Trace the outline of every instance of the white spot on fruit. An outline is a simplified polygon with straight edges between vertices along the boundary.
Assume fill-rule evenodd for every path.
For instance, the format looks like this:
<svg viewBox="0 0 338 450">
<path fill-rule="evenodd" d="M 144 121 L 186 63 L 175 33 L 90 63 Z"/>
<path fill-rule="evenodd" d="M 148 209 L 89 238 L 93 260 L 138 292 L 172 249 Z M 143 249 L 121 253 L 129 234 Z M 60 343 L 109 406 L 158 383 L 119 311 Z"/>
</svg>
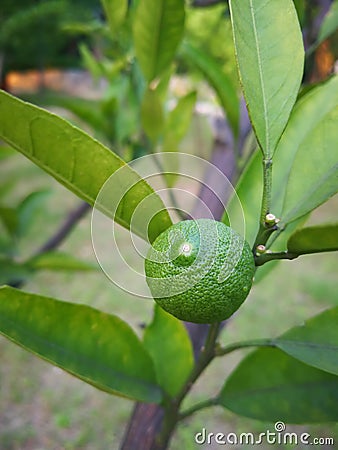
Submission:
<svg viewBox="0 0 338 450">
<path fill-rule="evenodd" d="M 192 249 L 190 244 L 188 243 L 184 243 L 181 248 L 183 254 L 190 255 L 191 251 L 191 249 Z"/>
</svg>

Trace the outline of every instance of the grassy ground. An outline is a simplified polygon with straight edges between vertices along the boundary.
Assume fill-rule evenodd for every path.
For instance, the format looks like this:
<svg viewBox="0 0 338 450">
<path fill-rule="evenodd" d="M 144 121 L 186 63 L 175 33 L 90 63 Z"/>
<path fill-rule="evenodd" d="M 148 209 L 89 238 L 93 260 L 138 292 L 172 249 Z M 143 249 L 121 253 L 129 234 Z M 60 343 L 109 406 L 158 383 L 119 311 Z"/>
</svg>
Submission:
<svg viewBox="0 0 338 450">
<path fill-rule="evenodd" d="M 117 450 L 133 405 L 127 400 L 109 396 L 57 369 L 1 338 L 0 343 L 0 450 Z M 249 298 L 235 317 L 229 323 L 223 332 L 221 339 L 223 343 L 255 337 L 276 336 L 291 326 L 297 324 L 329 306 L 338 305 L 336 281 L 336 254 L 324 254 L 315 257 L 307 256 L 292 262 L 283 262 L 264 280 L 254 288 Z M 41 272 L 26 284 L 25 290 L 76 302 L 85 303 L 115 314 L 126 320 L 141 334 L 141 324 L 151 321 L 152 302 L 135 298 L 117 288 L 99 271 L 87 274 L 73 274 Z M 23 255 L 28 255 L 51 235 L 61 221 L 65 210 L 69 210 L 77 204 L 78 200 L 22 157 L 16 156 L 1 165 L 1 180 L 19 180 L 14 190 L 5 198 L 9 204 L 29 190 L 42 187 L 51 187 L 52 193 L 45 209 L 38 217 L 26 240 L 22 244 Z M 268 429 L 273 430 L 273 425 L 238 417 L 218 407 L 200 412 L 179 427 L 169 449 L 174 450 L 203 448 L 207 449 L 220 448 L 215 445 L 196 445 L 193 436 L 203 428 L 211 432 L 263 432 Z M 212 365 L 194 388 L 190 402 L 204 399 L 208 393 L 214 394 L 243 354 L 238 352 L 216 362 Z M 86 216 L 61 248 L 88 261 L 95 261 L 90 234 L 90 216 Z M 288 431 L 302 432 L 307 431 L 313 436 L 335 437 L 338 443 L 338 429 L 336 424 L 316 426 L 289 426 Z M 330 204 L 323 207 L 313 220 L 317 221 L 335 217 L 338 207 L 338 201 L 336 197 Z M 292 448 L 275 445 L 276 448 Z M 259 447 L 269 448 L 267 444 Z"/>
</svg>

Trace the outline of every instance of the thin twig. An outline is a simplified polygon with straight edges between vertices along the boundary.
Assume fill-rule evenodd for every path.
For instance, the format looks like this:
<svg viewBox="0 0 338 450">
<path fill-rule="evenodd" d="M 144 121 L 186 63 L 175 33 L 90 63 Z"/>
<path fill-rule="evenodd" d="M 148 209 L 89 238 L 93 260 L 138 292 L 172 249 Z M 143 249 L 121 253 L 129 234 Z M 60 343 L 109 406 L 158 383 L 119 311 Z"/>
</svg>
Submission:
<svg viewBox="0 0 338 450">
<path fill-rule="evenodd" d="M 77 207 L 68 214 L 64 221 L 61 225 L 59 229 L 34 253 L 32 257 L 38 256 L 46 252 L 56 249 L 60 245 L 73 229 L 82 217 L 84 217 L 91 208 L 89 204 L 85 202 L 81 202 Z M 20 279 L 12 282 L 9 280 L 8 284 L 13 287 L 17 288 L 21 288 L 25 283 L 25 279 Z"/>
<path fill-rule="evenodd" d="M 55 233 L 55 234 L 48 239 L 36 252 L 34 256 L 53 250 L 59 246 L 69 234 L 73 230 L 74 226 L 78 223 L 80 219 L 84 217 L 90 209 L 91 207 L 88 203 L 84 202 L 80 202 L 82 203 L 69 213 L 64 221 L 60 227 Z"/>
<path fill-rule="evenodd" d="M 288 251 L 274 252 L 267 251 L 267 252 L 255 257 L 255 264 L 256 266 L 260 266 L 270 261 L 277 260 L 285 259 L 292 260 L 300 256 L 298 253 L 293 253 Z"/>
<path fill-rule="evenodd" d="M 224 347 L 220 347 L 216 348 L 215 352 L 215 356 L 218 357 L 226 355 L 234 351 L 245 348 L 256 347 L 275 347 L 276 345 L 275 340 L 273 339 L 256 339 L 252 340 L 243 341 L 235 343 L 234 343 Z"/>
<path fill-rule="evenodd" d="M 188 408 L 181 413 L 179 415 L 179 419 L 180 421 L 185 419 L 190 416 L 196 412 L 209 407 L 217 405 L 218 401 L 218 397 L 213 397 L 200 402 Z"/>
</svg>

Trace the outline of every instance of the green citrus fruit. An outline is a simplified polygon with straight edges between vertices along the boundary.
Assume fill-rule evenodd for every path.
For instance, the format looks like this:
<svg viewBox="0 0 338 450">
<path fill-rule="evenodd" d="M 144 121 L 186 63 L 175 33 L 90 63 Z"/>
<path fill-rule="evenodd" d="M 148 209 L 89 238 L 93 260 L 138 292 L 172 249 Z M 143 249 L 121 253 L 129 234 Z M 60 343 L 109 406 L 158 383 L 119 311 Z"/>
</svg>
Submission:
<svg viewBox="0 0 338 450">
<path fill-rule="evenodd" d="M 211 323 L 223 320 L 229 317 L 236 311 L 246 298 L 251 288 L 255 268 L 253 255 L 248 243 L 236 232 L 231 228 L 220 222 L 209 219 L 200 219 L 182 221 L 170 227 L 158 236 L 149 250 L 145 262 L 145 271 L 149 288 L 155 300 L 164 310 L 182 320 L 198 323 Z"/>
</svg>

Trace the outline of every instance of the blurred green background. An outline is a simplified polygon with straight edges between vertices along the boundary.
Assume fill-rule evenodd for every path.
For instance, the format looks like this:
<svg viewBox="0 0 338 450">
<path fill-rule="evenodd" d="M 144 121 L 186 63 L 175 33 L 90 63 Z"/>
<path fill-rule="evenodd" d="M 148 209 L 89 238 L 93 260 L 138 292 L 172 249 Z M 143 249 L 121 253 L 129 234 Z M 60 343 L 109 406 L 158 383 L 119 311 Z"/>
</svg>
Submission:
<svg viewBox="0 0 338 450">
<path fill-rule="evenodd" d="M 105 450 L 118 448 L 133 405 L 130 401 L 103 393 L 42 361 L 0 337 L 0 450 Z M 79 45 L 84 44 L 100 49 L 101 42 L 95 33 L 104 19 L 99 1 L 18 1 L 2 0 L 0 8 L 0 54 L 2 61 L 1 78 L 3 86 L 8 87 L 8 72 L 35 69 L 42 75 L 40 81 L 49 83 L 44 69 L 78 69 L 87 66 L 79 53 Z M 281 262 L 261 283 L 257 284 L 238 314 L 233 317 L 222 332 L 221 339 L 224 344 L 243 339 L 277 336 L 285 330 L 328 307 L 338 305 L 337 282 L 337 254 L 322 254 L 314 256 L 304 256 L 294 261 Z M 138 334 L 142 334 L 143 326 L 151 321 L 153 301 L 138 299 L 119 289 L 108 280 L 97 264 L 91 243 L 89 213 L 61 245 L 59 249 L 97 266 L 96 271 L 82 273 L 42 271 L 30 278 L 25 285 L 25 290 L 74 302 L 81 302 L 117 315 L 130 323 Z M 36 211 L 36 217 L 20 245 L 20 258 L 28 257 L 58 229 L 66 214 L 78 205 L 79 200 L 23 157 L 9 152 L 9 156 L 0 161 L 0 188 L 1 204 L 15 205 L 30 192 L 47 188 L 51 193 L 42 207 Z M 221 4 L 214 8 L 189 10 L 186 34 L 194 43 L 216 58 L 226 74 L 237 84 L 237 74 L 231 39 L 231 29 L 226 6 Z M 218 407 L 200 412 L 179 426 L 171 444 L 171 450 L 204 448 L 213 449 L 212 445 L 203 447 L 194 443 L 194 435 L 204 427 L 211 432 L 264 432 L 274 425 L 241 418 Z M 188 403 L 203 399 L 217 392 L 226 377 L 245 353 L 243 351 L 215 360 L 194 388 Z M 212 146 L 212 133 L 207 119 L 195 116 L 181 149 L 187 152 L 208 157 Z M 205 101 L 215 109 L 215 99 L 202 82 L 202 76 L 190 67 L 188 62 L 180 58 L 178 62 L 178 72 L 182 78 L 172 89 L 184 93 L 192 86 L 199 87 L 199 100 Z M 310 426 L 288 426 L 286 431 L 307 432 L 313 437 L 334 437 L 338 442 L 338 426 L 334 424 Z M 337 217 L 338 197 L 336 196 L 311 215 L 311 223 L 330 221 Z M 86 97 L 102 95 L 107 87 L 94 83 L 84 84 L 81 93 Z M 15 87 L 24 91 L 30 86 L 28 78 L 20 78 Z M 78 123 L 82 123 L 63 109 L 55 109 Z M 6 236 L 6 228 L 0 223 L 0 237 Z M 86 125 L 89 132 L 96 134 L 95 130 Z M 126 237 L 125 246 L 130 245 Z M 293 448 L 279 446 L 274 448 Z"/>
</svg>

